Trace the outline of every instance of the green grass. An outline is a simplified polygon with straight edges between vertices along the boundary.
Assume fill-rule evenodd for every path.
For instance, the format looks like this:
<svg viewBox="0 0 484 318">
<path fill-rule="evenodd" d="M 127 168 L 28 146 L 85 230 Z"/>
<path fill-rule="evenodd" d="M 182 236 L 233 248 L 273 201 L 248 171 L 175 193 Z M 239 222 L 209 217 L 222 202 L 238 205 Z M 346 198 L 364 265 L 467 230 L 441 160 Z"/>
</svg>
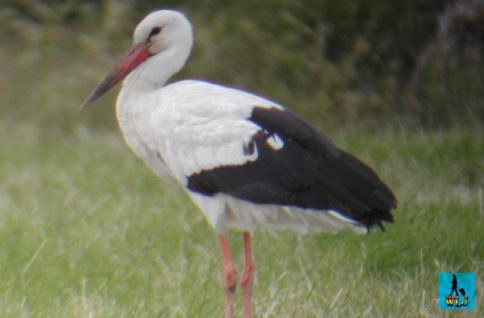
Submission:
<svg viewBox="0 0 484 318">
<path fill-rule="evenodd" d="M 177 185 L 162 182 L 131 154 L 117 133 L 78 125 L 67 133 L 56 132 L 33 121 L 13 121 L 1 120 L 0 136 L 0 317 L 221 317 L 223 312 L 223 293 L 217 236 Z M 382 129 L 376 132 L 340 129 L 330 132 L 339 144 L 370 163 L 394 189 L 401 204 L 395 212 L 396 223 L 387 226 L 387 232 L 374 231 L 370 235 L 358 236 L 346 231 L 336 235 L 316 234 L 301 237 L 291 232 L 257 232 L 254 239 L 255 259 L 257 270 L 254 291 L 256 317 L 481 317 L 484 304 L 483 281 L 484 256 L 483 159 L 483 131 L 478 128 L 431 132 Z M 478 278 L 478 310 L 462 313 L 439 312 L 435 303 L 438 271 L 475 271 Z M 241 267 L 241 234 L 231 231 L 230 236 L 237 263 Z"/>
<path fill-rule="evenodd" d="M 222 317 L 224 304 L 219 249 L 216 234 L 178 186 L 162 182 L 129 151 L 114 128 L 116 124 L 112 112 L 114 92 L 86 112 L 79 112 L 76 107 L 130 44 L 129 34 L 136 21 L 131 17 L 113 14 L 98 22 L 79 27 L 20 20 L 11 26 L 18 32 L 3 28 L 0 58 L 0 317 L 90 317 Z M 290 232 L 256 232 L 254 240 L 256 274 L 254 302 L 256 317 L 484 317 L 484 132 L 479 120 L 482 88 L 479 81 L 472 81 L 479 72 L 466 73 L 473 63 L 456 70 L 461 75 L 432 78 L 425 105 L 432 122 L 455 116 L 455 128 L 427 131 L 408 124 L 421 121 L 396 114 L 400 103 L 387 105 L 385 95 L 391 96 L 398 86 L 377 94 L 370 89 L 381 85 L 368 82 L 369 89 L 360 90 L 356 84 L 369 77 L 356 68 L 358 53 L 344 52 L 347 62 L 337 63 L 312 58 L 316 50 L 298 49 L 271 33 L 261 37 L 245 19 L 236 33 L 229 33 L 225 23 L 208 20 L 203 12 L 195 15 L 197 43 L 187 67 L 180 76 L 210 79 L 247 88 L 294 106 L 325 128 L 338 144 L 369 163 L 395 191 L 401 203 L 395 213 L 396 222 L 387 226 L 387 232 L 373 231 L 370 235 L 356 236 L 349 232 L 300 236 Z M 472 271 L 477 273 L 478 311 L 452 313 L 438 311 L 436 298 L 437 276 L 439 271 Z M 241 234 L 231 231 L 230 237 L 238 268 L 242 265 Z M 264 54 L 252 55 L 254 46 Z M 394 78 L 380 80 L 391 86 Z M 213 11 L 223 21 L 228 17 Z M 378 118 L 386 122 L 379 127 Z"/>
</svg>

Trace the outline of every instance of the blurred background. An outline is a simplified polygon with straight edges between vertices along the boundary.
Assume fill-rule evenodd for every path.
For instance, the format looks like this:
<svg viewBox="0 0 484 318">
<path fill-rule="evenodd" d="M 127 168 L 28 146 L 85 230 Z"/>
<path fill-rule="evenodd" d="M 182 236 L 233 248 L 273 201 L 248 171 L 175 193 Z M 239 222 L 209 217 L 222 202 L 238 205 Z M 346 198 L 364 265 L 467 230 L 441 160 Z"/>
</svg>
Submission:
<svg viewBox="0 0 484 318">
<path fill-rule="evenodd" d="M 75 126 L 87 124 L 111 129 L 115 126 L 110 116 L 101 116 L 98 112 L 111 112 L 113 107 L 96 107 L 97 111 L 80 114 L 76 107 L 130 45 L 133 28 L 153 8 L 171 8 L 183 11 L 193 23 L 196 41 L 192 56 L 179 78 L 193 78 L 204 79 L 246 89 L 279 101 L 320 121 L 325 125 L 379 127 L 383 125 L 437 129 L 459 126 L 480 126 L 484 120 L 484 0 L 414 0 L 398 1 L 308 0 L 304 1 L 284 0 L 225 1 L 219 0 L 175 1 L 69 1 L 3 0 L 1 9 L 0 84 L 1 88 L 0 113 L 2 120 L 36 123 L 49 129 L 65 131 Z M 113 94 L 111 99 L 103 99 L 102 104 L 113 105 Z"/>
<path fill-rule="evenodd" d="M 114 111 L 117 88 L 81 113 L 79 105 L 130 46 L 133 29 L 146 14 L 160 7 L 183 11 L 194 24 L 195 46 L 185 68 L 173 80 L 188 78 L 207 80 L 251 91 L 279 102 L 299 112 L 330 135 L 338 145 L 370 164 L 394 191 L 399 200 L 394 224 L 365 236 L 316 234 L 301 237 L 291 232 L 280 232 L 277 237 L 260 230 L 254 242 L 257 276 L 255 287 L 255 312 L 257 317 L 449 317 L 436 307 L 438 272 L 475 272 L 477 290 L 484 291 L 484 195 L 484 0 L 239 0 L 156 1 L 0 0 L 0 317 L 220 317 L 223 307 L 216 235 L 179 188 L 161 181 L 129 151 L 118 132 Z M 462 317 L 483 317 L 484 293 L 479 292 L 477 309 Z M 241 255 L 240 233 L 231 233 L 234 255 Z"/>
</svg>

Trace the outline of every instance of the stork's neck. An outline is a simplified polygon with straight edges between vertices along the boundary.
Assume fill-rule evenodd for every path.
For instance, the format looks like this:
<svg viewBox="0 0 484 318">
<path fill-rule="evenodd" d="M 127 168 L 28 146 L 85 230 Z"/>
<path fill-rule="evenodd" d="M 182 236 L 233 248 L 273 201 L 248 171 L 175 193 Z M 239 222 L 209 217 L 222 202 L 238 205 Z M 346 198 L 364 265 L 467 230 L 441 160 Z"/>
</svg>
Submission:
<svg viewBox="0 0 484 318">
<path fill-rule="evenodd" d="M 140 94 L 144 94 L 149 93 L 164 86 L 169 79 L 183 67 L 189 54 L 189 51 L 184 53 L 174 49 L 169 49 L 149 58 L 129 75 L 123 82 L 121 94 L 126 96 L 136 97 Z"/>
</svg>

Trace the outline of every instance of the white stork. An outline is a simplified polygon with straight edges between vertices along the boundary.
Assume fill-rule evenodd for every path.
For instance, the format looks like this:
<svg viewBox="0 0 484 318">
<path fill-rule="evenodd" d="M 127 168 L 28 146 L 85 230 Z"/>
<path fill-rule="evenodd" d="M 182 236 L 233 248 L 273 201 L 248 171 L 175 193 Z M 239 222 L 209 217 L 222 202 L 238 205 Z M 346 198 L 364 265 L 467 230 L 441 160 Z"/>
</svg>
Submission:
<svg viewBox="0 0 484 318">
<path fill-rule="evenodd" d="M 336 147 L 332 140 L 319 130 L 313 127 L 297 114 L 274 102 L 246 92 L 203 81 L 187 80 L 165 85 L 168 79 L 182 68 L 188 57 L 193 43 L 192 26 L 184 15 L 176 11 L 160 10 L 150 14 L 135 28 L 132 49 L 94 90 L 80 108 L 92 103 L 117 83 L 124 79 L 122 89 L 117 99 L 116 109 L 118 121 L 127 143 L 160 177 L 169 177 L 179 183 L 204 214 L 208 222 L 218 233 L 223 259 L 224 285 L 226 296 L 225 317 L 232 317 L 237 277 L 227 238 L 227 228 L 236 228 L 243 231 L 245 266 L 240 282 L 243 290 L 243 317 L 250 317 L 252 309 L 251 296 L 254 268 L 251 253 L 250 233 L 259 227 L 288 228 L 301 232 L 318 231 L 334 232 L 344 228 L 351 228 L 357 232 L 367 232 L 374 224 L 382 228 L 382 221 L 393 222 L 391 211 L 396 207 L 396 198 L 392 192 L 369 167 L 352 155 Z"/>
</svg>

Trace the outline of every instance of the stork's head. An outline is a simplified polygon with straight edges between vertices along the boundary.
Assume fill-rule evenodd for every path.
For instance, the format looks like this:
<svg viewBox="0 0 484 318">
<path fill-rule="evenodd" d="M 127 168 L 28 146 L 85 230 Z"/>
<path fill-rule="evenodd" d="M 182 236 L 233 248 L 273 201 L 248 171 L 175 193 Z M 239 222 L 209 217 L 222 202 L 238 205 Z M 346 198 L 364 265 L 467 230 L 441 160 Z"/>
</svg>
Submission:
<svg viewBox="0 0 484 318">
<path fill-rule="evenodd" d="M 193 40 L 191 25 L 184 15 L 178 12 L 169 10 L 160 10 L 152 13 L 147 16 L 139 23 L 134 32 L 133 39 L 133 45 L 130 51 L 122 58 L 119 61 L 114 68 L 96 88 L 91 93 L 85 101 L 81 104 L 81 109 L 91 104 L 109 90 L 116 84 L 132 73 L 139 72 L 137 78 L 145 79 L 157 84 L 163 85 L 165 81 L 180 69 L 184 64 L 190 52 L 192 46 Z"/>
</svg>

